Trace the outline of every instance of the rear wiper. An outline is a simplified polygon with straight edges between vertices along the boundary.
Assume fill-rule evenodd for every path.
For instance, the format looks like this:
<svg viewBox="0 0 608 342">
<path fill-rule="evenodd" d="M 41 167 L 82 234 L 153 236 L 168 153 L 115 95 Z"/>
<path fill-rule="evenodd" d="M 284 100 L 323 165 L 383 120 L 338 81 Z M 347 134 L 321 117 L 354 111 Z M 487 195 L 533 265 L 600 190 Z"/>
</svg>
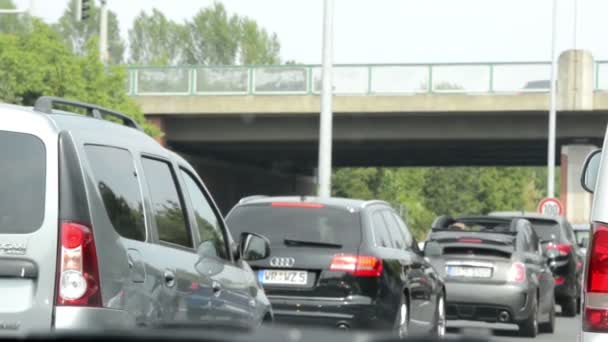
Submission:
<svg viewBox="0 0 608 342">
<path fill-rule="evenodd" d="M 337 248 L 341 248 L 344 247 L 340 244 L 330 243 L 318 241 L 312 241 L 298 240 L 290 239 L 286 238 L 285 240 L 284 238 L 284 243 L 289 246 L 309 246 L 318 247 Z"/>
</svg>

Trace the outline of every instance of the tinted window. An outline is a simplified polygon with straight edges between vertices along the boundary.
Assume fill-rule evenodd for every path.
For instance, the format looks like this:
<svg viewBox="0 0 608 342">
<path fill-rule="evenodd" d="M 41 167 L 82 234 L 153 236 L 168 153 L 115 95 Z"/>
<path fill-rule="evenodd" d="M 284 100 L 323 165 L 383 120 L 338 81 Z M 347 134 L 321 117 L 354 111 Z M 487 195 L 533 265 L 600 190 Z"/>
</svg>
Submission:
<svg viewBox="0 0 608 342">
<path fill-rule="evenodd" d="M 414 240 L 414 239 L 406 224 L 403 221 L 397 214 L 393 213 L 392 213 L 394 217 L 400 228 L 400 229 L 404 236 L 406 246 L 410 247 L 413 246 Z M 417 249 L 417 246 L 414 247 Z"/>
<path fill-rule="evenodd" d="M 398 249 L 404 249 L 408 247 L 405 241 L 405 238 L 398 225 L 391 211 L 386 210 L 382 212 L 386 225 L 388 229 L 393 242 L 393 246 Z"/>
<path fill-rule="evenodd" d="M 41 225 L 44 217 L 46 164 L 45 147 L 41 140 L 32 135 L 20 133 L 3 132 L 0 135 L 0 233 L 30 233 L 36 231 Z"/>
<path fill-rule="evenodd" d="M 373 233 L 375 238 L 376 246 L 383 247 L 392 248 L 391 239 L 382 214 L 380 211 L 376 211 L 372 216 Z"/>
<path fill-rule="evenodd" d="M 146 237 L 144 218 L 140 188 L 132 157 L 129 151 L 117 148 L 93 145 L 85 145 L 85 151 L 108 216 L 115 230 L 123 237 L 135 240 L 144 241 Z"/>
<path fill-rule="evenodd" d="M 551 220 L 541 220 L 527 219 L 531 222 L 533 230 L 534 230 L 541 240 L 549 240 L 554 239 L 558 241 L 562 239 L 561 229 L 558 222 Z"/>
<path fill-rule="evenodd" d="M 244 232 L 260 233 L 270 239 L 272 245 L 284 246 L 284 239 L 315 242 L 324 242 L 355 248 L 359 246 L 361 241 L 361 224 L 358 212 L 351 212 L 344 209 L 328 207 L 314 208 L 273 207 L 268 204 L 237 207 L 226 219 L 226 224 L 235 238 Z"/>
<path fill-rule="evenodd" d="M 176 186 L 171 166 L 165 162 L 147 158 L 143 158 L 142 162 L 146 178 L 150 193 L 158 234 L 161 241 L 167 242 L 187 247 L 192 247 L 192 242 L 190 234 L 186 224 L 186 220 Z"/>
<path fill-rule="evenodd" d="M 213 242 L 217 256 L 226 259 L 228 258 L 228 254 L 225 243 L 224 235 L 220 223 L 211 206 L 208 200 L 194 178 L 189 173 L 182 170 L 181 173 L 183 178 L 189 195 L 196 220 L 198 231 L 202 242 L 209 241 Z"/>
</svg>

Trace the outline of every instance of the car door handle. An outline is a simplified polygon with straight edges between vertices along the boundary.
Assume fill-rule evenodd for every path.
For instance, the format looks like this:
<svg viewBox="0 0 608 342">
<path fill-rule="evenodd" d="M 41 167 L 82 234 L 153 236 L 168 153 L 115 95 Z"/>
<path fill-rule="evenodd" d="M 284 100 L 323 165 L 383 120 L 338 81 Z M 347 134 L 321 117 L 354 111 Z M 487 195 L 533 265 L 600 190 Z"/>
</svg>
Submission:
<svg viewBox="0 0 608 342">
<path fill-rule="evenodd" d="M 212 284 L 212 289 L 213 293 L 215 296 L 219 296 L 222 290 L 222 287 L 220 283 L 216 281 L 213 281 Z"/>
<path fill-rule="evenodd" d="M 169 270 L 165 270 L 164 273 L 164 280 L 167 287 L 171 287 L 175 286 L 175 275 L 173 271 Z"/>
</svg>

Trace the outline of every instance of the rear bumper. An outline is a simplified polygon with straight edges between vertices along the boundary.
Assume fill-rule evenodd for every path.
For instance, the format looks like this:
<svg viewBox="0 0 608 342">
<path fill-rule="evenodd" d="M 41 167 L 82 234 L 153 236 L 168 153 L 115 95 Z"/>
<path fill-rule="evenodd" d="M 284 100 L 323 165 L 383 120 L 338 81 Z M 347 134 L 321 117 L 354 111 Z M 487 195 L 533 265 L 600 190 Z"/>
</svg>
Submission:
<svg viewBox="0 0 608 342">
<path fill-rule="evenodd" d="M 335 328 L 343 327 L 348 329 L 363 330 L 372 330 L 392 328 L 393 322 L 384 322 L 379 318 L 376 307 L 371 298 L 363 296 L 351 296 L 344 298 L 320 298 L 277 296 L 268 296 L 273 308 L 274 316 L 274 322 L 278 324 L 301 325 L 306 325 L 318 327 Z"/>
<path fill-rule="evenodd" d="M 57 331 L 66 330 L 115 330 L 132 329 L 135 325 L 135 321 L 133 317 L 125 311 L 105 308 L 90 308 L 80 307 L 60 306 L 55 308 L 54 327 Z"/>
<path fill-rule="evenodd" d="M 500 312 L 508 312 L 508 319 L 500 321 L 502 323 L 515 323 L 528 319 L 531 308 L 531 302 L 529 299 L 531 294 L 526 286 L 503 284 L 505 285 L 460 283 L 446 282 L 447 304 L 447 319 L 453 319 L 491 322 L 498 322 Z"/>
<path fill-rule="evenodd" d="M 607 340 L 608 338 L 608 334 L 606 333 L 599 333 L 585 332 L 583 331 L 580 336 L 579 342 L 602 342 Z"/>
</svg>

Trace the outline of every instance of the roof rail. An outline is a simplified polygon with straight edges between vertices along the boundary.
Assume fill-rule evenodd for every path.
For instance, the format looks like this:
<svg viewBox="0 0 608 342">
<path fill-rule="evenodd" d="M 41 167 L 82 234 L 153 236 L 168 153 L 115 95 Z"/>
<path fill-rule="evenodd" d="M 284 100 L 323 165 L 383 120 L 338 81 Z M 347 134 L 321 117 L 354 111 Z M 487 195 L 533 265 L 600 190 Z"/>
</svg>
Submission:
<svg viewBox="0 0 608 342">
<path fill-rule="evenodd" d="M 137 124 L 135 120 L 125 114 L 95 105 L 87 103 L 51 96 L 41 96 L 36 101 L 34 105 L 34 110 L 48 114 L 54 114 L 53 109 L 54 105 L 65 105 L 80 108 L 86 110 L 86 115 L 98 119 L 103 119 L 104 115 L 113 117 L 122 121 L 123 125 L 143 131 L 141 127 Z"/>
<path fill-rule="evenodd" d="M 252 200 L 264 198 L 266 198 L 269 196 L 265 195 L 253 195 L 245 197 L 244 197 L 239 200 L 238 204 L 242 204 Z"/>
<path fill-rule="evenodd" d="M 362 206 L 364 208 L 370 205 L 378 204 L 382 205 L 386 205 L 390 206 L 391 205 L 387 202 L 382 200 L 377 200 L 373 199 L 375 200 L 368 200 L 363 203 Z"/>
</svg>

